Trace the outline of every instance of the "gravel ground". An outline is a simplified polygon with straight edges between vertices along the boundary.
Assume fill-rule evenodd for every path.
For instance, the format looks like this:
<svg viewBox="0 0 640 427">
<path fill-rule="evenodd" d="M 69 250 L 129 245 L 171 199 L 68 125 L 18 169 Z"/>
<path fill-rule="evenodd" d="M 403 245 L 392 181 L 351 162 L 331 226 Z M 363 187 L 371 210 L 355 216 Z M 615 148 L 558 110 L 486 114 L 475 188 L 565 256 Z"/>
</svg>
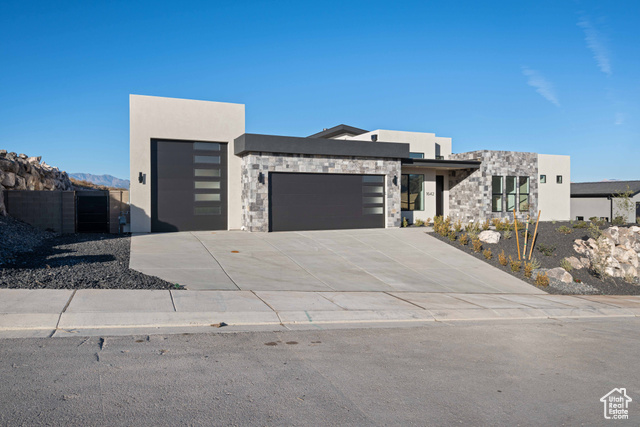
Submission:
<svg viewBox="0 0 640 427">
<path fill-rule="evenodd" d="M 31 251 L 40 245 L 45 240 L 54 237 L 55 233 L 38 230 L 27 224 L 8 216 L 4 216 L 0 215 L 0 269 L 3 264 L 15 262 L 18 253 Z"/>
<path fill-rule="evenodd" d="M 0 265 L 0 288 L 59 289 L 176 289 L 175 285 L 153 276 L 149 276 L 128 268 L 130 249 L 130 237 L 105 234 L 79 234 L 56 236 L 51 233 L 44 234 L 25 224 L 15 224 L 15 220 L 8 220 L 0 224 L 0 232 L 3 238 L 1 255 L 6 262 Z M 29 252 L 16 253 L 19 249 L 31 249 Z M 5 236 L 9 236 L 9 240 L 5 240 Z M 4 226 L 8 221 L 9 227 Z M 6 241 L 12 243 L 5 245 Z"/>
<path fill-rule="evenodd" d="M 560 267 L 560 263 L 563 258 L 573 256 L 580 257 L 573 249 L 574 240 L 589 237 L 586 229 L 574 228 L 571 222 L 540 222 L 532 257 L 539 261 L 542 269 L 549 269 Z M 570 272 L 574 279 L 579 279 L 582 283 L 574 282 L 570 284 L 555 285 L 541 288 L 547 292 L 557 294 L 591 294 L 614 295 L 640 295 L 640 286 L 626 282 L 621 278 L 609 278 L 602 280 L 591 275 L 587 269 L 574 270 Z M 482 253 L 474 253 L 471 243 L 463 247 L 457 240 L 452 242 L 447 238 L 435 233 L 429 233 L 435 237 L 515 276 L 535 286 L 534 280 L 535 274 L 530 279 L 525 277 L 521 271 L 516 273 L 512 272 L 508 265 L 503 267 L 498 260 L 498 255 L 504 250 L 506 257 L 510 255 L 517 260 L 518 256 L 515 232 L 510 239 L 506 239 L 501 231 L 502 236 L 498 244 L 491 244 L 483 243 L 483 249 L 491 249 L 493 256 L 492 260 L 487 260 Z M 550 256 L 544 255 L 540 250 L 542 245 L 556 247 Z M 564 225 L 572 229 L 571 234 L 562 234 L 556 230 Z M 521 234 L 520 239 L 521 250 L 523 245 L 523 238 Z M 527 258 L 531 247 L 527 247 Z M 531 234 L 535 226 L 529 228 Z M 603 229 L 612 225 L 608 223 Z"/>
</svg>

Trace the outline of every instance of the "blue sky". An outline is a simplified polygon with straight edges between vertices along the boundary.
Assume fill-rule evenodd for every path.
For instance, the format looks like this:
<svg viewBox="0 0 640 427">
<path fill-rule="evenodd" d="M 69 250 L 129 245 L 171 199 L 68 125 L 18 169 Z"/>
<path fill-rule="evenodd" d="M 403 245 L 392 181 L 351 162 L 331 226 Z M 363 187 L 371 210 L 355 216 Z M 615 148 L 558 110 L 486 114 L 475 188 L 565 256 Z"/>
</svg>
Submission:
<svg viewBox="0 0 640 427">
<path fill-rule="evenodd" d="M 637 164 L 640 157 L 640 36 L 640 1 L 449 1 L 387 2 L 174 1 L 45 2 L 4 0 L 0 5 L 0 148 L 42 156 L 46 162 L 71 172 L 106 173 L 128 179 L 129 93 L 241 103 L 246 104 L 246 132 L 304 136 L 341 123 L 372 130 L 377 128 L 431 132 L 453 138 L 454 152 L 488 148 L 572 155 L 572 181 L 640 178 Z"/>
</svg>

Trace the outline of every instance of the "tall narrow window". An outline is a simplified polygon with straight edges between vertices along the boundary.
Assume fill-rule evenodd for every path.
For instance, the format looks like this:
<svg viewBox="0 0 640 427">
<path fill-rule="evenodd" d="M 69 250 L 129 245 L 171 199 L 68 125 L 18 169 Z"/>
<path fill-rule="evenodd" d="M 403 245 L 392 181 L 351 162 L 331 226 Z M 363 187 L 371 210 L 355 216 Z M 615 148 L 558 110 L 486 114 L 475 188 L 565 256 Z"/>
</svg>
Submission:
<svg viewBox="0 0 640 427">
<path fill-rule="evenodd" d="M 424 211 L 424 198 L 423 189 L 424 175 L 420 174 L 403 174 L 401 180 L 401 209 L 405 211 Z"/>
<path fill-rule="evenodd" d="M 513 176 L 507 176 L 506 181 L 506 208 L 507 212 L 512 212 L 516 207 L 517 188 L 518 184 L 517 181 L 517 177 Z"/>
<path fill-rule="evenodd" d="M 503 185 L 504 177 L 500 176 L 492 176 L 492 212 L 503 212 Z"/>
<path fill-rule="evenodd" d="M 540 175 L 540 183 L 542 184 L 546 183 L 546 175 Z"/>
<path fill-rule="evenodd" d="M 530 185 L 530 181 L 529 177 L 519 177 L 520 184 L 519 193 L 519 211 L 524 212 L 528 212 L 530 209 L 530 199 L 529 195 L 530 189 L 529 190 Z"/>
<path fill-rule="evenodd" d="M 557 175 L 556 177 L 556 181 L 558 184 L 562 184 L 563 183 L 563 179 L 562 175 Z"/>
</svg>

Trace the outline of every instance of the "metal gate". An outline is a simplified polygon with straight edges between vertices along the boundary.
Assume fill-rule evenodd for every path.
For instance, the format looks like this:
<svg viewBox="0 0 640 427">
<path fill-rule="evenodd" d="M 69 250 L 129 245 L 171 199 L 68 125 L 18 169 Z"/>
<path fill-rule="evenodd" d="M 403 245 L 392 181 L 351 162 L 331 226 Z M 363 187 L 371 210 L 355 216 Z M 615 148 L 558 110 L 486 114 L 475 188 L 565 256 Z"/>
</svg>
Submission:
<svg viewBox="0 0 640 427">
<path fill-rule="evenodd" d="M 76 222 L 77 232 L 82 233 L 109 233 L 109 211 L 108 192 L 100 191 L 78 191 L 76 194 Z"/>
</svg>

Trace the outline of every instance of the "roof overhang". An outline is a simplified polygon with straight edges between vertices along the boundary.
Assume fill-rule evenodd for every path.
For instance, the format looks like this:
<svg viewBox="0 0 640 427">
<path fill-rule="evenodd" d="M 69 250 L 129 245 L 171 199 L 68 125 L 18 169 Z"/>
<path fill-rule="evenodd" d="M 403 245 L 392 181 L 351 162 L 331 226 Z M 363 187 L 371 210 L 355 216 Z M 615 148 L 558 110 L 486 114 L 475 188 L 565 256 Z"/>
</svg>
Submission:
<svg viewBox="0 0 640 427">
<path fill-rule="evenodd" d="M 321 138 L 308 138 L 255 134 L 244 134 L 234 140 L 235 155 L 240 156 L 255 152 L 303 155 L 318 155 L 344 157 L 360 157 L 401 159 L 409 157 L 409 144 L 403 143 L 389 143 L 362 141 L 336 140 Z"/>
<path fill-rule="evenodd" d="M 448 169 L 452 170 L 465 169 L 480 169 L 481 161 L 471 160 L 447 160 L 425 159 L 402 159 L 402 166 L 406 166 L 422 168 L 427 168 Z"/>
<path fill-rule="evenodd" d="M 332 138 L 337 136 L 346 135 L 354 136 L 363 134 L 369 131 L 342 124 L 337 126 L 330 128 L 309 136 L 309 138 Z"/>
</svg>

